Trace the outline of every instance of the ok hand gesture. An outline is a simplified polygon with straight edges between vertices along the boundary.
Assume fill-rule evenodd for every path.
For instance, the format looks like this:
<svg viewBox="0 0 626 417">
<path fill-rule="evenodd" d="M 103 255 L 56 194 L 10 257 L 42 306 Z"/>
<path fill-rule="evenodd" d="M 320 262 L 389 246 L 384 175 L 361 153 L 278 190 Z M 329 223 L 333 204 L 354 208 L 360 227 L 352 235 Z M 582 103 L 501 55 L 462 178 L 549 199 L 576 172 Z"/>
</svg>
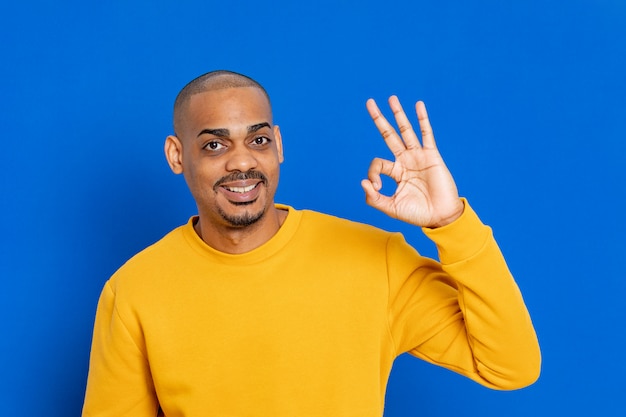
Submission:
<svg viewBox="0 0 626 417">
<path fill-rule="evenodd" d="M 422 145 L 413 129 L 397 97 L 392 95 L 389 100 L 390 107 L 393 112 L 400 134 L 400 136 L 381 113 L 374 99 L 369 99 L 366 104 L 370 115 L 395 158 L 394 162 L 376 157 L 369 166 L 368 179 L 362 180 L 362 186 L 366 194 L 366 202 L 371 206 L 395 218 L 418 226 L 432 228 L 443 226 L 452 222 L 462 214 L 464 207 L 452 177 L 437 149 L 424 103 L 419 100 L 416 104 L 416 111 L 421 132 Z M 397 186 L 394 194 L 390 196 L 381 194 L 381 174 L 388 176 L 396 182 Z"/>
</svg>

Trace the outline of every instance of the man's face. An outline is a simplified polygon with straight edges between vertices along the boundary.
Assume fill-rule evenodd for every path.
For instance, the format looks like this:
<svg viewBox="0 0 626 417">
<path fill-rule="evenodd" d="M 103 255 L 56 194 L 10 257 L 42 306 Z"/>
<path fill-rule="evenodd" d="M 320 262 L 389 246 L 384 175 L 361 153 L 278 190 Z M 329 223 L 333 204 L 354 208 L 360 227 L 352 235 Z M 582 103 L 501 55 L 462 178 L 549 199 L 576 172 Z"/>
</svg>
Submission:
<svg viewBox="0 0 626 417">
<path fill-rule="evenodd" d="M 279 177 L 279 166 L 283 159 L 281 138 L 278 126 L 273 126 L 271 110 L 268 100 L 261 90 L 253 87 L 240 87 L 209 91 L 193 95 L 188 104 L 178 132 L 180 168 L 178 172 L 166 147 L 170 164 L 176 173 L 182 172 L 198 207 L 201 219 L 205 219 L 215 226 L 244 227 L 257 223 L 273 205 Z"/>
</svg>

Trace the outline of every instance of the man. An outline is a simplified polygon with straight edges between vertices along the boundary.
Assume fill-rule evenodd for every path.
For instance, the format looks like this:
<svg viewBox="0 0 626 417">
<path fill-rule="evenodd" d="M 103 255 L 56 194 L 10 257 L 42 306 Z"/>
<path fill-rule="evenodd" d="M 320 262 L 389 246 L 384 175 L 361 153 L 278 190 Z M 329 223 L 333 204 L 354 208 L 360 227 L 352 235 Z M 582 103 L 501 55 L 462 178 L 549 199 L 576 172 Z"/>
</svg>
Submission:
<svg viewBox="0 0 626 417">
<path fill-rule="evenodd" d="M 173 173 L 183 174 L 198 207 L 198 214 L 126 263 L 106 284 L 98 306 L 83 416 L 382 416 L 387 379 L 395 356 L 405 352 L 450 369 L 494 389 L 516 389 L 532 383 L 539 375 L 540 355 L 536 337 L 521 295 L 487 226 L 483 225 L 464 199 L 459 198 L 454 181 L 437 150 L 423 102 L 416 105 L 422 141 L 421 145 L 396 97 L 388 100 L 402 136 L 397 134 L 371 99 L 367 103 L 368 111 L 395 157 L 393 162 L 375 158 L 363 183 L 367 203 L 394 217 L 420 227 L 438 246 L 440 263 L 422 257 L 397 234 L 307 210 L 298 210 L 273 202 L 284 152 L 279 126 L 274 125 L 268 95 L 256 81 L 236 73 L 218 70 L 193 80 L 177 96 L 174 111 L 174 135 L 166 137 L 165 154 Z M 381 174 L 392 177 L 398 185 L 394 195 L 381 195 Z"/>
</svg>

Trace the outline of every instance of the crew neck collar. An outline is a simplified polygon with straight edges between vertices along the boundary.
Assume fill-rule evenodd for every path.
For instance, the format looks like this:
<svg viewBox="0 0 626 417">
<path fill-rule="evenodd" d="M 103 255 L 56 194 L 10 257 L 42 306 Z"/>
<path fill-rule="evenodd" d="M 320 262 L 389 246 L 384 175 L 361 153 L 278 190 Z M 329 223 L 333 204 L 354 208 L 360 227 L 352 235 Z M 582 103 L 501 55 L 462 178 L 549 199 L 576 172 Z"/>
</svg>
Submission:
<svg viewBox="0 0 626 417">
<path fill-rule="evenodd" d="M 260 262 L 276 253 L 287 244 L 295 233 L 300 223 L 302 212 L 297 210 L 290 206 L 281 204 L 275 204 L 276 209 L 288 210 L 287 217 L 275 235 L 262 245 L 248 252 L 237 254 L 231 254 L 219 251 L 210 246 L 199 237 L 195 231 L 193 225 L 198 216 L 192 216 L 187 223 L 181 228 L 186 241 L 194 250 L 203 256 L 222 263 L 243 264 Z"/>
</svg>

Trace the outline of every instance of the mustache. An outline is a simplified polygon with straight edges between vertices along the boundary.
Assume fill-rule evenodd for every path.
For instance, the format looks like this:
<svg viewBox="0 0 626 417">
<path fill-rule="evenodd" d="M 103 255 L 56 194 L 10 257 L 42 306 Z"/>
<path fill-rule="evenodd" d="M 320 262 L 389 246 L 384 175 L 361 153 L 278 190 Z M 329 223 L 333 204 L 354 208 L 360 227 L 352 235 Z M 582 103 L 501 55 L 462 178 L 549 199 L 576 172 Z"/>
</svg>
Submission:
<svg viewBox="0 0 626 417">
<path fill-rule="evenodd" d="M 215 183 L 213 188 L 216 189 L 225 183 L 235 181 L 239 181 L 251 179 L 257 179 L 262 181 L 267 186 L 268 181 L 266 176 L 262 172 L 254 170 L 250 170 L 246 172 L 235 172 L 225 176 L 221 178 Z"/>
</svg>

